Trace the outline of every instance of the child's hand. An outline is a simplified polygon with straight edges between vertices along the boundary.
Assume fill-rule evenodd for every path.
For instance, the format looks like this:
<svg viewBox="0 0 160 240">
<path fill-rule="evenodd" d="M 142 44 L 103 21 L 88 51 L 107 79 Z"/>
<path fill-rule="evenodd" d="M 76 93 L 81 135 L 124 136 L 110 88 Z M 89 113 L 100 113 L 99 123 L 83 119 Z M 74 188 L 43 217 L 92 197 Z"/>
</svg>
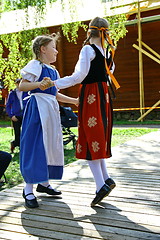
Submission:
<svg viewBox="0 0 160 240">
<path fill-rule="evenodd" d="M 75 101 L 74 105 L 75 104 L 78 108 L 79 104 L 79 98 L 76 98 Z"/>
<path fill-rule="evenodd" d="M 42 81 L 41 80 L 39 88 L 43 91 L 53 86 L 54 86 L 54 82 L 48 77 L 44 77 Z"/>
</svg>

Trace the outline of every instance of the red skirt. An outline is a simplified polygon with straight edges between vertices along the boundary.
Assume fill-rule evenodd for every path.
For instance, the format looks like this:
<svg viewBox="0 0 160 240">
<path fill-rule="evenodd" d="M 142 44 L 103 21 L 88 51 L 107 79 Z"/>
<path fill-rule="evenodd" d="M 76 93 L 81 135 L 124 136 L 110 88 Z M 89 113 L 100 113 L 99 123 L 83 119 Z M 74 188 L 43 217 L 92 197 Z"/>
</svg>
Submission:
<svg viewBox="0 0 160 240">
<path fill-rule="evenodd" d="M 80 159 L 94 160 L 111 157 L 111 148 L 112 122 L 113 117 L 112 110 L 112 105 L 110 96 L 106 82 L 98 82 L 94 83 L 81 85 L 80 90 L 79 96 L 78 119 L 78 139 L 76 149 L 76 157 Z"/>
</svg>

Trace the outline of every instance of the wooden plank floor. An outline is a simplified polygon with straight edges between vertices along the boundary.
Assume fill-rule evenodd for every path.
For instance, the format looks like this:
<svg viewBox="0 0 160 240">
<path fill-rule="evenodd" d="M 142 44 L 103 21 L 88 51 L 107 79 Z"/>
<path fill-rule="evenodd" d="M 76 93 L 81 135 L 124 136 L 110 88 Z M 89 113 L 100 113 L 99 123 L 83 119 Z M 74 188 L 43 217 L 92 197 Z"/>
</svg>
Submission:
<svg viewBox="0 0 160 240">
<path fill-rule="evenodd" d="M 44 194 L 37 193 L 38 200 L 40 205 L 39 209 L 25 209 L 24 202 L 21 196 L 23 187 L 23 183 L 17 186 L 0 192 L 0 240 L 46 240 L 57 239 L 70 240 L 74 239 L 78 240 L 82 239 L 134 240 L 139 239 L 149 239 L 156 240 L 160 239 L 160 176 L 159 172 L 160 162 L 160 131 L 155 133 L 151 133 L 132 141 L 130 141 L 120 147 L 113 148 L 113 157 L 107 160 L 109 171 L 112 177 L 116 180 L 117 186 L 108 197 L 105 198 L 98 207 L 91 208 L 90 203 L 94 197 L 95 187 L 91 174 L 86 161 L 78 161 L 65 167 L 64 177 L 62 181 L 52 182 L 52 184 L 62 191 L 62 198 L 57 198 L 49 197 Z"/>
</svg>

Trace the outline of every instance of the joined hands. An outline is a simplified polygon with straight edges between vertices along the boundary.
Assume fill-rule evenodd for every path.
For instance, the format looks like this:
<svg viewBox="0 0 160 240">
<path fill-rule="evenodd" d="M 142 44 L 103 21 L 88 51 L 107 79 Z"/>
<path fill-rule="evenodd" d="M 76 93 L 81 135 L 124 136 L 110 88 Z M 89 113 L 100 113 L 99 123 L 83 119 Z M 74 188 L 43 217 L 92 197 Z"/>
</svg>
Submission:
<svg viewBox="0 0 160 240">
<path fill-rule="evenodd" d="M 53 86 L 54 86 L 54 82 L 50 79 L 52 78 L 46 77 L 44 77 L 42 81 L 40 83 L 39 88 L 43 91 Z"/>
</svg>

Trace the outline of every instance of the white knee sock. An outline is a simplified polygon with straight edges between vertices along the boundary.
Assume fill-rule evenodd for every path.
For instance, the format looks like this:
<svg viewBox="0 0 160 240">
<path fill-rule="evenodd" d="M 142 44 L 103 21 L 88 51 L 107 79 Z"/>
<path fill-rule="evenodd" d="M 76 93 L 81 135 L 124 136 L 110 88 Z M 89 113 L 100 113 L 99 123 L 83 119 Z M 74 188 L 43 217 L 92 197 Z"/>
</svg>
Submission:
<svg viewBox="0 0 160 240">
<path fill-rule="evenodd" d="M 26 185 L 24 189 L 25 196 L 26 195 L 30 193 L 33 193 L 33 184 L 30 184 L 26 183 Z M 26 197 L 29 201 L 30 200 L 34 199 L 34 195 L 30 195 Z"/>
<path fill-rule="evenodd" d="M 91 160 L 93 161 L 88 161 L 88 163 L 92 172 L 92 174 L 93 174 L 96 185 L 96 187 L 97 193 L 101 188 L 104 184 L 105 184 L 102 171 L 101 166 L 101 160 Z"/>
<path fill-rule="evenodd" d="M 104 181 L 108 179 L 110 177 L 108 173 L 106 163 L 106 159 L 101 159 L 101 167 L 104 180 Z"/>
</svg>

